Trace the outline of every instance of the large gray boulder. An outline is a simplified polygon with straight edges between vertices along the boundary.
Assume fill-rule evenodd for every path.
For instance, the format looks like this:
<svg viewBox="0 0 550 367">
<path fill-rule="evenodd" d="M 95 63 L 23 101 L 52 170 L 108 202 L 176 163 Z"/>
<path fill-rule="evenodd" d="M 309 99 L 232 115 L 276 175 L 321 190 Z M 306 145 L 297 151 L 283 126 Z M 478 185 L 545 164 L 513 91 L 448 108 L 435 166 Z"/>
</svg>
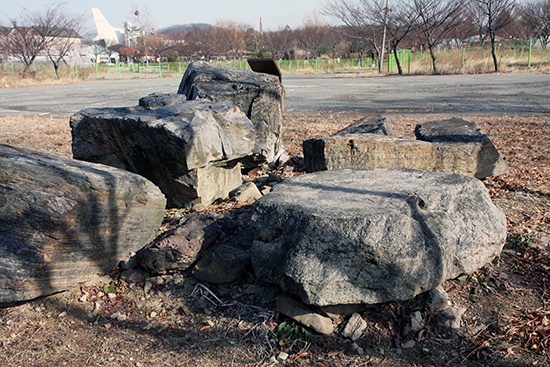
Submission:
<svg viewBox="0 0 550 367">
<path fill-rule="evenodd" d="M 284 89 L 276 76 L 244 70 L 239 70 L 219 65 L 214 65 L 204 62 L 194 62 L 189 65 L 183 77 L 178 90 L 178 94 L 184 94 L 188 100 L 205 99 L 211 101 L 230 101 L 236 104 L 251 120 L 256 130 L 256 144 L 255 149 L 256 155 L 244 162 L 245 166 L 253 166 L 263 162 L 272 163 L 284 152 L 281 139 L 284 105 Z"/>
<path fill-rule="evenodd" d="M 363 169 L 386 168 L 412 168 L 435 172 L 448 172 L 464 174 L 481 179 L 506 173 L 508 167 L 490 140 L 475 123 L 454 118 L 449 120 L 439 121 L 417 126 L 416 131 L 419 140 L 412 140 L 386 135 L 388 130 L 381 122 L 377 125 L 375 120 L 370 124 L 364 122 L 353 125 L 329 137 L 324 138 L 310 139 L 303 142 L 304 160 L 307 172 L 312 172 L 345 168 Z"/>
<path fill-rule="evenodd" d="M 132 173 L 111 167 L 73 160 L 44 153 L 0 145 L 0 304 L 23 301 L 69 289 L 73 285 L 112 270 L 131 253 L 138 250 L 152 240 L 163 219 L 165 212 L 166 199 L 159 189 L 145 178 Z"/>
<path fill-rule="evenodd" d="M 252 251 L 252 262 L 255 273 L 261 279 L 278 284 L 285 290 L 299 296 L 305 303 L 320 306 L 346 304 L 369 304 L 410 299 L 464 273 L 471 273 L 483 266 L 500 253 L 506 237 L 506 220 L 504 214 L 492 202 L 483 184 L 477 179 L 464 175 L 445 173 L 435 173 L 409 169 L 389 169 L 355 170 L 347 169 L 314 173 L 287 180 L 277 185 L 272 192 L 256 202 L 252 219 L 256 235 Z"/>
<path fill-rule="evenodd" d="M 140 107 L 88 109 L 80 111 L 71 117 L 72 141 L 73 158 L 109 165 L 138 173 L 155 183 L 167 197 L 169 207 L 184 207 L 198 209 L 208 205 L 218 198 L 227 197 L 230 191 L 241 185 L 242 181 L 240 161 L 256 154 L 254 149 L 256 133 L 251 121 L 234 104 L 227 102 L 188 101 L 151 109 Z"/>
</svg>

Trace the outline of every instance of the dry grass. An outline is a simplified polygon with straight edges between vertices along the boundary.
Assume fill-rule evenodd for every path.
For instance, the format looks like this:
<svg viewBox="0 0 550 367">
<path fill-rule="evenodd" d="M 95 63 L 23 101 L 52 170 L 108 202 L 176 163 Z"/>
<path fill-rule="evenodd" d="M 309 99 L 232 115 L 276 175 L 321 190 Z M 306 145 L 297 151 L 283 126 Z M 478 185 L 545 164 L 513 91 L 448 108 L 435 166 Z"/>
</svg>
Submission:
<svg viewBox="0 0 550 367">
<path fill-rule="evenodd" d="M 447 50 L 436 53 L 436 60 L 439 74 L 470 74 L 489 73 L 494 71 L 494 66 L 489 48 L 466 48 L 464 51 L 464 64 L 462 50 Z M 500 72 L 527 72 L 546 73 L 550 72 L 550 51 L 537 51 L 532 53 L 531 58 L 531 66 L 528 65 L 528 52 L 524 50 L 505 49 L 497 51 Z M 417 53 L 413 56 L 410 67 L 411 74 L 428 74 L 432 72 L 430 54 L 426 52 L 421 55 Z M 408 65 L 403 62 L 403 71 L 407 72 Z M 394 74 L 398 71 L 394 69 Z"/>
<path fill-rule="evenodd" d="M 72 158 L 71 141 L 72 140 L 68 118 L 39 117 L 35 116 L 0 116 L 0 143 L 15 146 L 38 150 L 45 150 L 55 154 L 67 157 Z"/>
</svg>

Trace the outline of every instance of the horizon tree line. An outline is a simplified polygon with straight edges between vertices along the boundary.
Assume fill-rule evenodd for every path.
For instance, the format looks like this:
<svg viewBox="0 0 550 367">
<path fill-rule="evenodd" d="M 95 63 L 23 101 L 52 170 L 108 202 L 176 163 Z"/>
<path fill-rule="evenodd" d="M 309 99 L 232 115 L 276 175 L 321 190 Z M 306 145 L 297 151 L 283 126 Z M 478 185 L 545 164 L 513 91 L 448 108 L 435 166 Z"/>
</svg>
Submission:
<svg viewBox="0 0 550 367">
<path fill-rule="evenodd" d="M 131 45 L 97 43 L 97 47 L 122 55 L 131 54 L 135 57 L 149 55 L 154 60 L 170 61 L 225 58 L 230 59 L 242 59 L 248 57 L 272 57 L 276 59 L 304 59 L 360 57 L 370 56 L 377 59 L 380 72 L 385 53 L 393 53 L 399 74 L 404 73 L 398 55 L 399 49 L 426 50 L 430 55 L 434 75 L 438 73 L 437 52 L 440 48 L 459 44 L 468 38 L 477 40 L 478 45 L 490 47 L 495 72 L 500 70 L 496 53 L 497 43 L 503 40 L 534 40 L 545 50 L 550 42 L 550 0 L 529 0 L 519 3 L 513 0 L 327 0 L 320 12 L 312 13 L 299 28 L 282 27 L 274 31 L 258 32 L 254 27 L 229 20 L 220 21 L 213 25 L 195 24 L 185 28 L 173 29 L 162 33 L 152 32 L 142 35 Z M 0 27 L 0 57 L 11 56 L 24 64 L 24 75 L 40 55 L 46 55 L 58 75 L 59 66 L 64 63 L 69 52 L 80 40 L 76 35 L 82 33 L 83 16 L 65 13 L 62 3 L 49 6 L 44 11 L 25 12 L 17 19 L 12 21 L 12 27 Z M 323 16 L 335 20 L 339 24 L 331 25 Z"/>
</svg>

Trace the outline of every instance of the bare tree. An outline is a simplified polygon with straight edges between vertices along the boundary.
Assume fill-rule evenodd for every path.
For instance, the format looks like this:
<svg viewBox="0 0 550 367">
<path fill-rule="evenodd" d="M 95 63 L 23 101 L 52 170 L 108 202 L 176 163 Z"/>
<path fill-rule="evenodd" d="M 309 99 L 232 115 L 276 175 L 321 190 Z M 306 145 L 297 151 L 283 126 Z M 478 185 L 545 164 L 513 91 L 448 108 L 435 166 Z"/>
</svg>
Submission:
<svg viewBox="0 0 550 367">
<path fill-rule="evenodd" d="M 7 35 L 3 39 L 2 47 L 8 55 L 23 63 L 24 67 L 22 75 L 26 76 L 30 70 L 31 67 L 37 58 L 44 49 L 46 41 L 46 39 L 39 34 L 36 29 L 32 27 L 32 23 L 27 14 L 25 13 L 18 19 L 13 19 L 11 20 L 13 27 L 7 30 Z"/>
<path fill-rule="evenodd" d="M 293 41 L 296 37 L 294 31 L 289 27 L 287 26 L 276 31 L 267 32 L 265 35 L 266 47 L 271 53 L 274 57 L 279 59 L 290 58 L 290 54 L 293 47 Z"/>
<path fill-rule="evenodd" d="M 315 58 L 320 57 L 322 53 L 330 49 L 332 44 L 332 33 L 328 24 L 317 11 L 307 16 L 304 22 L 304 26 L 296 31 L 298 33 L 297 38 L 301 47 L 306 51 L 307 58 L 311 57 Z"/>
<path fill-rule="evenodd" d="M 488 36 L 491 43 L 491 54 L 493 59 L 494 69 L 496 73 L 499 69 L 498 60 L 496 53 L 496 43 L 497 33 L 502 30 L 514 21 L 513 13 L 515 6 L 515 0 L 470 0 L 468 4 L 468 9 L 480 30 L 480 34 L 482 33 Z"/>
<path fill-rule="evenodd" d="M 58 4 L 46 9 L 45 13 L 35 13 L 33 17 L 33 21 L 41 35 L 46 39 L 44 46 L 44 50 L 53 65 L 56 76 L 59 80 L 59 67 L 61 62 L 66 63 L 65 57 L 74 49 L 80 47 L 81 41 L 80 31 L 83 23 L 83 15 L 73 15 L 63 12 L 64 4 Z"/>
<path fill-rule="evenodd" d="M 245 35 L 247 29 L 252 28 L 249 25 L 237 23 L 233 21 L 226 20 L 224 21 L 218 21 L 216 25 L 217 30 L 218 44 L 221 52 L 225 53 L 227 57 L 234 58 L 241 58 L 244 50 L 246 49 L 246 44 Z"/>
<path fill-rule="evenodd" d="M 9 32 L 8 36 L 4 40 L 4 47 L 10 55 L 24 64 L 23 75 L 25 76 L 39 56 L 45 56 L 52 62 L 57 77 L 59 77 L 58 69 L 60 64 L 65 58 L 71 50 L 80 44 L 81 37 L 79 33 L 83 19 L 82 15 L 72 15 L 64 12 L 64 3 L 50 5 L 43 11 L 36 11 L 34 12 L 26 11 L 17 19 L 12 20 L 13 27 Z"/>
<path fill-rule="evenodd" d="M 347 37 L 360 39 L 369 43 L 379 56 L 383 55 L 384 46 L 382 29 L 377 21 L 377 15 L 372 13 L 372 6 L 368 0 L 361 0 L 357 3 L 347 0 L 329 0 L 324 8 L 324 14 L 331 16 L 337 19 L 349 28 L 345 31 L 341 30 Z M 378 71 L 381 72 L 382 62 L 378 62 Z"/>
<path fill-rule="evenodd" d="M 520 15 L 522 23 L 525 25 L 530 32 L 530 36 L 535 38 L 540 44 L 543 49 L 546 49 L 548 44 L 550 43 L 550 0 L 540 0 L 523 4 L 520 9 Z"/>
<path fill-rule="evenodd" d="M 417 24 L 418 15 L 411 2 L 406 0 L 390 3 L 386 0 L 372 0 L 371 4 L 372 8 L 372 13 L 376 15 L 376 19 L 380 20 L 387 31 L 391 52 L 393 52 L 399 75 L 403 74 L 401 63 L 398 56 L 398 48 L 402 41 L 416 28 Z"/>
<path fill-rule="evenodd" d="M 434 75 L 438 73 L 437 65 L 437 61 L 435 53 L 436 46 L 440 44 L 460 23 L 461 18 L 459 15 L 463 8 L 463 0 L 412 0 L 412 5 L 418 17 L 418 28 L 422 36 L 425 44 L 429 50 L 432 62 L 433 70 Z"/>
</svg>

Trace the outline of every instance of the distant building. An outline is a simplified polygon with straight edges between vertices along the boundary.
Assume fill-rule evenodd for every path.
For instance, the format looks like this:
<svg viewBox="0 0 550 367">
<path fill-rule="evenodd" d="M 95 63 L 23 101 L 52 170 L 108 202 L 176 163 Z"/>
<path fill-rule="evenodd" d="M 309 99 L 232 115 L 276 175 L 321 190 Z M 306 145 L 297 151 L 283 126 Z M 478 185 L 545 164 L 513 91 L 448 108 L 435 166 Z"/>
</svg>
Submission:
<svg viewBox="0 0 550 367">
<path fill-rule="evenodd" d="M 12 37 L 23 37 L 27 39 L 24 43 L 33 44 L 38 48 L 41 42 L 49 45 L 50 52 L 56 52 L 56 50 L 61 50 L 66 51 L 69 47 L 69 52 L 75 49 L 81 49 L 82 36 L 77 32 L 72 29 L 49 27 L 40 27 L 36 26 L 30 27 L 16 27 L 0 27 L 0 59 L 3 61 L 17 61 L 10 53 L 11 45 L 13 40 Z M 47 52 L 44 47 L 38 54 L 36 61 L 47 61 Z M 31 42 L 32 38 L 36 40 L 36 44 Z"/>
</svg>

